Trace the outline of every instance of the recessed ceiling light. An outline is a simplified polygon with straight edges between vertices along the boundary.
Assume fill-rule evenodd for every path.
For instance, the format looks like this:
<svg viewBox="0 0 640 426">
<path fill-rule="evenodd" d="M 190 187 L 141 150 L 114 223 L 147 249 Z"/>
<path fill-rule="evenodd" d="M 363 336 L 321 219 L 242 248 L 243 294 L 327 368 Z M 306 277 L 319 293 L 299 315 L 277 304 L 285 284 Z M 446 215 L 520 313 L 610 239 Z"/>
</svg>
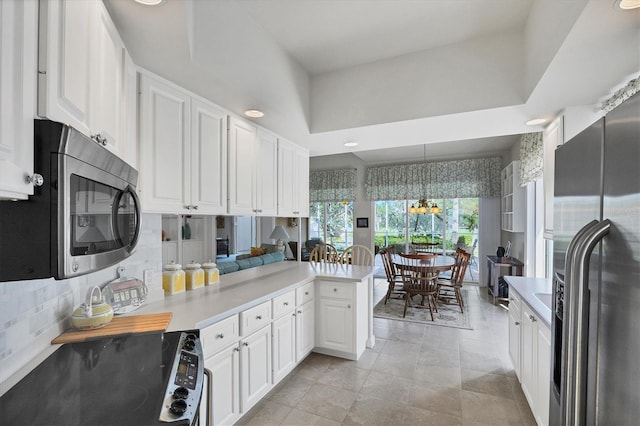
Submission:
<svg viewBox="0 0 640 426">
<path fill-rule="evenodd" d="M 627 10 L 633 9 L 640 8 L 640 0 L 616 0 L 615 5 L 618 9 Z"/>
<path fill-rule="evenodd" d="M 262 111 L 254 109 L 250 109 L 245 111 L 245 115 L 248 117 L 255 118 L 260 118 L 264 116 L 264 114 Z"/>
<path fill-rule="evenodd" d="M 546 122 L 546 119 L 542 118 L 537 118 L 539 119 L 534 119 L 530 120 L 525 123 L 526 125 L 533 126 L 542 124 Z"/>
<path fill-rule="evenodd" d="M 353 147 L 358 146 L 358 142 L 352 141 L 348 141 L 350 142 L 345 142 L 344 145 L 346 147 Z"/>
<path fill-rule="evenodd" d="M 155 6 L 160 4 L 164 2 L 166 0 L 134 0 L 134 1 L 143 5 L 150 6 Z"/>
</svg>

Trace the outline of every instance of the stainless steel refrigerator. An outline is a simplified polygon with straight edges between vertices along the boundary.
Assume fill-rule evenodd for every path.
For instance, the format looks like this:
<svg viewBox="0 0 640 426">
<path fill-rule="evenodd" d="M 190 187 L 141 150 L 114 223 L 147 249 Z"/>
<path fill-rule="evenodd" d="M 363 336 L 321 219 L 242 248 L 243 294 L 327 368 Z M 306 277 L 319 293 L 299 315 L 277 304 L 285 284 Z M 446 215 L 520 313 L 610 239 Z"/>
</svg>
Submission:
<svg viewBox="0 0 640 426">
<path fill-rule="evenodd" d="M 597 122 L 557 149 L 555 158 L 554 217 L 554 293 L 552 327 L 552 364 L 550 410 L 550 425 L 640 425 L 640 94 L 636 94 Z"/>
</svg>

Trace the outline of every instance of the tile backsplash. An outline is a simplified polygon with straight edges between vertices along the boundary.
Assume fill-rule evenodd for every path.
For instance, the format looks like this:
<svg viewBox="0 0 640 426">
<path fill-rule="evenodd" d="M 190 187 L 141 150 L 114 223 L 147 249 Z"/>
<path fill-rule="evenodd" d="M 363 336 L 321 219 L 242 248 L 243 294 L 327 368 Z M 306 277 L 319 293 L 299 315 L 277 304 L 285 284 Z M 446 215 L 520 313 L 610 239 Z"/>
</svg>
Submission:
<svg viewBox="0 0 640 426">
<path fill-rule="evenodd" d="M 161 299 L 163 295 L 161 279 L 162 270 L 161 215 L 143 214 L 139 242 L 133 255 L 119 264 L 91 274 L 64 280 L 43 279 L 7 282 L 0 282 L 0 382 L 4 381 L 38 354 L 49 346 L 51 340 L 68 328 L 70 314 L 84 301 L 87 290 L 90 286 L 102 286 L 118 277 L 117 268 L 121 266 L 125 268 L 125 275 L 143 280 L 145 270 L 152 270 L 151 278 L 148 282 L 150 301 Z"/>
</svg>

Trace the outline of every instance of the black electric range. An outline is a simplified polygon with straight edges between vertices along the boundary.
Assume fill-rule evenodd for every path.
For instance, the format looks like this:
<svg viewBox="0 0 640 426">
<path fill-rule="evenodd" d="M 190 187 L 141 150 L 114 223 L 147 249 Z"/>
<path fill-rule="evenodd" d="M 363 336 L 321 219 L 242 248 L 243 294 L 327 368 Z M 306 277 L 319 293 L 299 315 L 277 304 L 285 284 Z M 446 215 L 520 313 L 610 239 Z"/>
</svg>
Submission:
<svg viewBox="0 0 640 426">
<path fill-rule="evenodd" d="M 197 331 L 162 333 L 138 334 L 63 345 L 0 398 L 0 416 L 2 425 L 81 425 L 85 426 L 114 425 L 193 425 L 197 420 L 204 379 L 204 361 Z"/>
</svg>

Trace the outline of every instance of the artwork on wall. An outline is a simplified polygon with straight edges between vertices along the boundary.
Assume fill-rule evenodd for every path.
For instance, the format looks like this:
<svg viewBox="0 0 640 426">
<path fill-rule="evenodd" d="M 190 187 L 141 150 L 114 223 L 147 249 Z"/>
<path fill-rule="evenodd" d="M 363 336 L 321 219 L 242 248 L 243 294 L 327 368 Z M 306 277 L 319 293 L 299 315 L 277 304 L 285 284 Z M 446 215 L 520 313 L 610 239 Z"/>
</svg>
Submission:
<svg viewBox="0 0 640 426">
<path fill-rule="evenodd" d="M 216 219 L 216 228 L 220 229 L 224 228 L 225 224 L 224 216 L 217 216 Z"/>
<path fill-rule="evenodd" d="M 356 221 L 356 226 L 359 228 L 368 228 L 369 226 L 368 222 L 368 218 L 357 218 Z"/>
</svg>

